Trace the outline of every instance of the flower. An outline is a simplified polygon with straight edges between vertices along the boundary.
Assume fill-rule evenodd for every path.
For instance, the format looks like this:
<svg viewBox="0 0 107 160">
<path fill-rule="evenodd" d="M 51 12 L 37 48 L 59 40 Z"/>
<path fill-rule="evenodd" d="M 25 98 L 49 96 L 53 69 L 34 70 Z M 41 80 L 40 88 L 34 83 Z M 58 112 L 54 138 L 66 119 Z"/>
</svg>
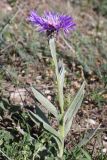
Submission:
<svg viewBox="0 0 107 160">
<path fill-rule="evenodd" d="M 30 14 L 30 16 L 28 18 L 29 21 L 33 24 L 38 27 L 40 32 L 47 32 L 49 36 L 50 35 L 54 32 L 56 31 L 57 33 L 61 30 L 63 30 L 66 35 L 67 32 L 68 34 L 70 30 L 74 30 L 76 25 L 74 22 L 72 17 L 67 15 L 57 13 L 49 11 L 44 13 L 44 15 L 43 16 L 39 16 L 35 11 L 31 11 Z"/>
</svg>

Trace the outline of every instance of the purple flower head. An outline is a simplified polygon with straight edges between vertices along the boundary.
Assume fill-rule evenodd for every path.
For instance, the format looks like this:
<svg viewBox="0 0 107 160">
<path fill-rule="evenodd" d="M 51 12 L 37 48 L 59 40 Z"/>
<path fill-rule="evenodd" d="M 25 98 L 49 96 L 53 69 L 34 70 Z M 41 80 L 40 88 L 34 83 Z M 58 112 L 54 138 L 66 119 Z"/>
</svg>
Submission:
<svg viewBox="0 0 107 160">
<path fill-rule="evenodd" d="M 45 12 L 43 16 L 39 16 L 35 11 L 31 11 L 30 14 L 30 16 L 28 18 L 29 21 L 33 23 L 31 24 L 33 24 L 38 27 L 39 31 L 43 32 L 47 32 L 48 35 L 50 35 L 54 32 L 56 31 L 57 33 L 61 30 L 63 30 L 66 35 L 67 32 L 68 34 L 70 30 L 74 30 L 76 25 L 73 20 L 71 16 L 66 15 L 53 12 L 49 11 L 50 12 Z"/>
</svg>

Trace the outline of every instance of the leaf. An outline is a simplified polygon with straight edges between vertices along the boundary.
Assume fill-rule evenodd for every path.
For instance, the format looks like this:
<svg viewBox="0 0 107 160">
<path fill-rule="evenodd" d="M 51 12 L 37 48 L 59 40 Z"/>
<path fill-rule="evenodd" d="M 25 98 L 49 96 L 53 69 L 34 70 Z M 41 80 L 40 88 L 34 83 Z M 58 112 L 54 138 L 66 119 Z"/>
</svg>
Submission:
<svg viewBox="0 0 107 160">
<path fill-rule="evenodd" d="M 49 124 L 49 122 L 47 118 L 40 108 L 37 106 L 36 105 L 34 112 L 34 113 L 44 120 L 45 122 Z"/>
<path fill-rule="evenodd" d="M 57 119 L 58 121 L 58 114 L 56 109 L 54 105 L 46 98 L 39 92 L 35 89 L 36 88 L 31 87 L 32 91 L 33 92 L 35 97 L 47 110 L 54 115 Z"/>
<path fill-rule="evenodd" d="M 82 95 L 81 98 L 76 106 L 75 110 L 73 111 L 71 115 L 71 119 L 68 120 L 65 125 L 65 138 L 68 133 L 71 127 L 73 119 L 77 112 L 80 107 L 84 97 L 84 95 Z"/>
<path fill-rule="evenodd" d="M 70 106 L 65 114 L 64 118 L 65 130 L 65 137 L 69 131 L 72 124 L 72 121 L 77 112 L 80 107 L 84 96 L 84 94 L 85 90 L 84 92 L 85 84 L 85 80 L 82 85 L 74 99 Z"/>
<path fill-rule="evenodd" d="M 6 110 L 2 101 L 0 101 L 0 108 L 3 108 L 1 109 Z"/>
<path fill-rule="evenodd" d="M 60 140 L 54 136 L 54 138 L 56 141 L 57 142 L 59 151 L 60 151 L 60 147 L 61 148 L 63 144 L 62 144 L 61 140 Z"/>
<path fill-rule="evenodd" d="M 81 147 L 87 144 L 93 137 L 96 133 L 97 131 L 100 127 L 100 125 L 95 129 L 90 129 L 89 132 L 88 132 L 85 134 L 83 139 L 79 142 L 78 147 Z"/>
<path fill-rule="evenodd" d="M 8 99 L 2 98 L 0 100 L 0 106 L 4 111 L 5 109 L 5 111 L 11 107 L 8 101 Z"/>
<path fill-rule="evenodd" d="M 54 38 L 51 38 L 49 41 L 50 48 L 52 57 L 54 61 L 56 67 L 57 65 L 56 52 L 55 42 Z"/>
<path fill-rule="evenodd" d="M 47 123 L 40 117 L 36 114 L 35 114 L 31 111 L 29 111 L 29 114 L 32 120 L 36 123 L 37 123 L 36 120 L 37 120 L 41 123 L 42 123 L 44 128 L 54 136 L 61 142 L 61 139 L 59 133 Z"/>
<path fill-rule="evenodd" d="M 58 61 L 60 62 L 58 63 L 59 67 L 58 66 L 59 69 L 58 80 L 59 90 L 60 100 L 60 104 L 63 108 L 64 102 L 63 90 L 64 84 L 64 78 L 65 72 L 64 65 L 62 61 Z"/>
<path fill-rule="evenodd" d="M 72 103 L 71 101 L 71 104 L 68 109 L 64 117 L 64 121 L 66 122 L 69 118 L 70 120 L 70 118 L 75 110 L 76 106 L 81 98 L 81 97 L 84 93 L 85 81 L 84 81 L 82 85 L 74 99 Z"/>
<path fill-rule="evenodd" d="M 87 160 L 92 160 L 92 159 L 88 152 L 84 150 L 81 148 L 81 150 L 84 155 L 86 159 Z"/>
<path fill-rule="evenodd" d="M 0 151 L 4 157 L 5 156 L 8 160 L 13 160 L 11 159 L 0 149 Z"/>
</svg>

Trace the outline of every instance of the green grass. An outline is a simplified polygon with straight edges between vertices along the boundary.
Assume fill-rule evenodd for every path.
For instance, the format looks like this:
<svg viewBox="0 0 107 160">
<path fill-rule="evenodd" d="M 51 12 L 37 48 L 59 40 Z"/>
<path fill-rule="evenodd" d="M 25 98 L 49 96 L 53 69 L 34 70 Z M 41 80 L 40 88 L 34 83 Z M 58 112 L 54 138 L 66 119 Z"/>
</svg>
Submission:
<svg viewBox="0 0 107 160">
<path fill-rule="evenodd" d="M 41 127 L 38 128 L 30 119 L 26 111 L 26 109 L 22 109 L 17 106 L 11 105 L 11 109 L 7 102 L 3 100 L 3 102 L 1 99 L 0 108 L 0 112 L 1 114 L 0 119 L 5 121 L 4 122 L 4 126 L 5 126 L 7 122 L 7 130 L 3 129 L 3 126 L 0 132 L 0 156 L 2 159 L 6 158 L 4 159 L 19 160 L 31 160 L 29 159 L 36 160 L 46 160 L 44 159 L 51 160 L 56 160 L 57 158 L 57 146 L 54 140 L 49 133 L 42 130 L 41 131 Z M 88 151 L 87 147 L 79 148 L 76 145 L 74 141 L 75 147 L 71 149 L 73 150 L 65 149 L 64 152 L 64 160 L 82 160 L 80 159 L 88 160 L 92 160 L 97 157 L 98 160 L 106 160 L 106 155 L 103 154 L 100 150 L 102 148 L 99 148 L 99 151 L 96 155 L 91 155 L 91 151 Z M 8 117 L 5 117 L 6 113 L 8 113 Z"/>
</svg>

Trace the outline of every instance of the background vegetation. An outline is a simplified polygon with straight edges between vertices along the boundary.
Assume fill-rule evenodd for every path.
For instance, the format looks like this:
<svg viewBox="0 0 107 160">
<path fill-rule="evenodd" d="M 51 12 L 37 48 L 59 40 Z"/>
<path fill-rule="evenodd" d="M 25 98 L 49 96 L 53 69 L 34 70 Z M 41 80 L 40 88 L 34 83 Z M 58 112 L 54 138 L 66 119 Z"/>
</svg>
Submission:
<svg viewBox="0 0 107 160">
<path fill-rule="evenodd" d="M 59 58 L 63 58 L 66 69 L 66 78 L 64 90 L 66 96 L 65 101 L 67 107 L 70 101 L 76 93 L 85 77 L 87 83 L 85 97 L 82 106 L 74 120 L 73 126 L 65 142 L 65 150 L 64 152 L 65 160 L 107 160 L 107 0 L 59 0 L 55 1 L 49 0 L 31 0 L 27 1 L 21 0 L 1 0 L 0 3 L 0 159 L 2 160 L 6 159 L 19 160 L 31 160 L 29 159 L 38 160 L 55 160 L 57 147 L 50 135 L 46 132 L 42 130 L 42 126 L 36 126 L 30 119 L 27 113 L 28 110 L 35 112 L 36 105 L 43 109 L 46 115 L 50 117 L 50 122 L 53 127 L 57 128 L 56 122 L 52 116 L 48 114 L 46 110 L 35 100 L 30 90 L 30 84 L 32 84 L 45 95 L 48 99 L 57 104 L 56 89 L 56 84 L 53 83 L 54 78 L 54 68 L 50 53 L 46 36 L 37 32 L 36 29 L 29 24 L 26 19 L 30 10 L 35 9 L 40 15 L 46 10 L 52 10 L 65 13 L 73 16 L 77 24 L 77 30 L 63 39 L 60 36 L 57 42 L 57 49 Z M 76 147 L 77 144 L 89 130 L 94 129 L 100 125 L 100 128 L 92 139 L 81 149 Z M 72 97 L 68 94 L 71 93 Z"/>
</svg>

